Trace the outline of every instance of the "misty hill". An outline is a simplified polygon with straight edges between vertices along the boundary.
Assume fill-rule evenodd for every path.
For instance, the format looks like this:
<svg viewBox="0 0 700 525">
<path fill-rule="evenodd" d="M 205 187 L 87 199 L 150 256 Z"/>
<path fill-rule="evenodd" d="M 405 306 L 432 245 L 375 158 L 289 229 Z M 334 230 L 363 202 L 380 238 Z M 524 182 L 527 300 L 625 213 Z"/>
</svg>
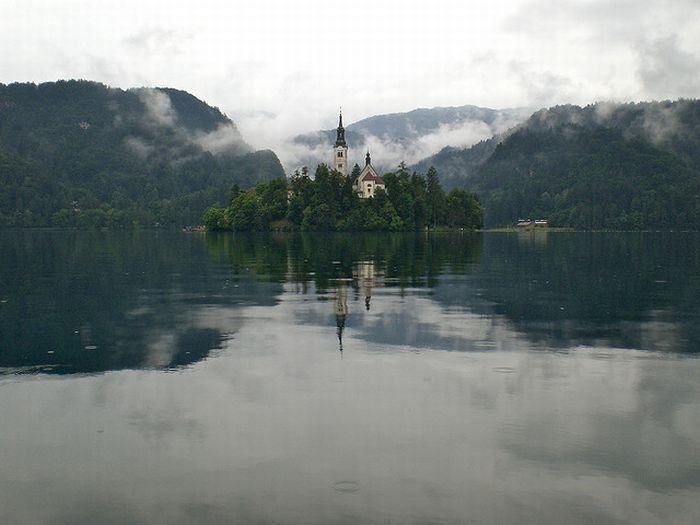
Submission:
<svg viewBox="0 0 700 525">
<path fill-rule="evenodd" d="M 586 229 L 700 229 L 700 101 L 682 100 L 675 102 L 659 102 L 628 104 L 601 103 L 582 108 L 577 106 L 560 106 L 538 112 L 520 126 L 487 146 L 494 151 L 484 159 L 481 143 L 470 150 L 444 152 L 443 158 L 471 167 L 465 171 L 463 186 L 481 195 L 487 226 L 508 225 L 520 218 L 547 217 L 551 225 Z M 444 166 L 434 162 L 439 173 Z"/>
<path fill-rule="evenodd" d="M 440 175 L 441 183 L 445 189 L 462 188 L 469 185 L 468 179 L 477 172 L 482 165 L 490 158 L 498 145 L 504 138 L 504 134 L 500 134 L 475 144 L 469 148 L 459 148 L 448 146 L 444 148 L 436 154 L 426 158 L 411 166 L 410 170 L 425 174 L 430 167 L 434 167 Z"/>
<path fill-rule="evenodd" d="M 224 203 L 233 184 L 244 187 L 285 175 L 275 154 L 269 151 L 254 152 L 245 142 L 234 123 L 222 113 L 186 92 L 167 88 L 122 90 L 87 81 L 60 81 L 41 84 L 0 84 L 0 225 L 34 226 L 105 225 L 113 226 L 165 224 L 189 224 L 199 222 L 205 209 L 215 202 Z"/>
<path fill-rule="evenodd" d="M 350 147 L 351 162 L 362 165 L 365 152 L 370 149 L 375 163 L 381 171 L 394 169 L 399 163 L 413 164 L 436 153 L 447 146 L 464 148 L 503 132 L 528 118 L 534 110 L 524 108 L 497 110 L 467 105 L 459 107 L 420 108 L 409 112 L 380 115 L 367 118 L 346 126 L 346 139 Z M 335 129 L 300 135 L 294 138 L 295 151 L 299 165 L 314 166 L 321 162 L 328 162 L 332 145 L 335 141 Z"/>
</svg>

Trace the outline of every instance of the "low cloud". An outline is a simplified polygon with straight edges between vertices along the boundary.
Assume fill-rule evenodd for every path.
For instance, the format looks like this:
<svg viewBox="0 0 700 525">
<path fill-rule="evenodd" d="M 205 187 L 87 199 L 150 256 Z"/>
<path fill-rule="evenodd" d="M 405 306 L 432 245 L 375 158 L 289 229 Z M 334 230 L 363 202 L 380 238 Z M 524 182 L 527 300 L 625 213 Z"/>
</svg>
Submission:
<svg viewBox="0 0 700 525">
<path fill-rule="evenodd" d="M 644 139 L 657 146 L 665 147 L 686 136 L 695 136 L 698 132 L 685 120 L 694 102 L 689 100 L 631 103 L 622 103 L 610 101 L 600 102 L 584 108 L 573 105 L 560 106 L 537 112 L 526 124 L 533 129 L 560 129 L 564 126 L 573 125 L 588 128 L 593 128 L 598 126 L 621 129 L 627 139 Z"/>
<path fill-rule="evenodd" d="M 144 122 L 151 125 L 170 127 L 174 128 L 176 123 L 177 114 L 172 106 L 170 98 L 167 94 L 159 90 L 150 88 L 141 88 L 136 90 L 137 94 L 145 106 L 146 112 Z"/>
<path fill-rule="evenodd" d="M 185 154 L 182 150 L 192 144 L 199 146 L 202 150 L 217 154 L 241 154 L 251 150 L 250 146 L 246 144 L 234 123 L 220 123 L 215 130 L 209 132 L 189 130 L 178 122 L 178 113 L 172 105 L 171 99 L 166 92 L 153 88 L 139 88 L 135 91 L 145 107 L 145 112 L 141 120 L 142 124 L 148 129 L 166 128 L 172 132 L 180 146 L 172 146 L 170 153 L 174 160 L 180 161 Z M 123 141 L 126 147 L 141 158 L 145 158 L 153 154 L 155 148 L 142 138 L 135 136 L 129 136 Z"/>
<path fill-rule="evenodd" d="M 139 137 L 133 136 L 127 136 L 123 142 L 125 147 L 131 152 L 141 159 L 144 160 L 151 156 L 154 152 L 155 148 L 147 143 Z"/>
<path fill-rule="evenodd" d="M 501 131 L 482 121 L 471 120 L 452 124 L 444 123 L 433 131 L 407 140 L 398 140 L 388 135 L 379 136 L 373 135 L 366 135 L 362 143 L 353 147 L 358 157 L 363 158 L 366 151 L 371 151 L 373 163 L 387 170 L 394 169 L 399 163 L 404 162 L 408 165 L 412 165 L 425 158 L 434 155 L 447 146 L 462 148 L 469 147 L 478 142 L 489 138 Z"/>
<path fill-rule="evenodd" d="M 539 70 L 536 66 L 517 61 L 512 61 L 508 64 L 515 81 L 526 92 L 526 99 L 530 101 L 530 104 L 536 107 L 548 107 L 556 104 L 563 100 L 572 100 L 576 91 L 573 81 L 565 76 L 546 71 Z"/>
<path fill-rule="evenodd" d="M 642 90 L 652 97 L 659 99 L 668 98 L 670 92 L 675 97 L 698 97 L 700 93 L 700 56 L 682 48 L 675 34 L 651 41 L 642 42 L 638 48 L 640 63 L 637 73 L 642 83 Z"/>
<path fill-rule="evenodd" d="M 205 150 L 215 154 L 250 151 L 250 146 L 244 142 L 239 131 L 234 124 L 229 123 L 227 124 L 220 124 L 213 132 L 199 132 L 193 135 L 191 140 Z"/>
<path fill-rule="evenodd" d="M 662 145 L 669 142 L 674 138 L 681 136 L 689 132 L 687 125 L 682 122 L 682 116 L 687 113 L 687 104 L 681 101 L 672 105 L 664 103 L 658 104 L 652 104 L 645 108 L 642 126 L 644 135 L 653 143 L 657 145 Z"/>
<path fill-rule="evenodd" d="M 532 113 L 528 109 L 499 112 L 491 123 L 469 118 L 452 122 L 442 122 L 432 129 L 421 133 L 409 124 L 405 124 L 408 130 L 399 137 L 386 133 L 380 135 L 369 133 L 363 126 L 351 125 L 346 129 L 361 136 L 360 141 L 348 139 L 350 165 L 364 165 L 366 152 L 370 151 L 373 165 L 380 171 L 394 170 L 402 162 L 411 165 L 427 157 L 434 155 L 447 146 L 465 148 L 504 132 L 523 121 Z M 330 163 L 332 159 L 333 138 L 328 133 L 318 132 L 316 138 L 311 134 L 306 134 L 304 142 L 288 138 L 284 139 L 275 150 L 288 174 L 306 165 L 312 172 L 318 163 Z"/>
<path fill-rule="evenodd" d="M 160 28 L 151 28 L 139 32 L 124 39 L 123 43 L 127 50 L 140 56 L 158 54 L 166 55 L 171 57 L 182 53 L 182 43 L 188 40 L 191 40 L 191 36 L 174 31 Z"/>
</svg>

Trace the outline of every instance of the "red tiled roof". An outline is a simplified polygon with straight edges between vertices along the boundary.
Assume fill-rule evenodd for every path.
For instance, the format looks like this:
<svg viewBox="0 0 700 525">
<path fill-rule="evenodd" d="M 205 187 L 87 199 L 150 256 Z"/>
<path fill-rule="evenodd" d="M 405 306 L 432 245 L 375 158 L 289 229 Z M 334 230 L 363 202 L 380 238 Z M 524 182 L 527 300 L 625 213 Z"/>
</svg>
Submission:
<svg viewBox="0 0 700 525">
<path fill-rule="evenodd" d="M 384 181 L 381 177 L 373 175 L 370 171 L 370 173 L 368 173 L 362 177 L 362 181 L 374 181 L 376 185 L 377 184 L 385 185 Z"/>
</svg>

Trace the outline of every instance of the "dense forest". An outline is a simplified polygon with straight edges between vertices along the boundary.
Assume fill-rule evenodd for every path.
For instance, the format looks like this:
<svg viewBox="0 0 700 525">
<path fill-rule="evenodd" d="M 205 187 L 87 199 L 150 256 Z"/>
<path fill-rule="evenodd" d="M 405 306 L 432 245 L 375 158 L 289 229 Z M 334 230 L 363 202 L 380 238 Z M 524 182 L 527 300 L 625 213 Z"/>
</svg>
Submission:
<svg viewBox="0 0 700 525">
<path fill-rule="evenodd" d="M 447 149 L 426 161 L 447 172 L 451 182 L 479 194 L 485 209 L 486 226 L 511 225 L 520 218 L 549 218 L 549 225 L 582 229 L 700 229 L 700 101 L 681 100 L 676 102 L 662 102 L 627 104 L 600 103 L 584 107 L 560 106 L 537 112 L 526 122 L 504 135 L 481 143 L 468 150 Z"/>
<path fill-rule="evenodd" d="M 134 89 L 125 91 L 86 81 L 60 81 L 51 83 L 0 85 L 0 226 L 100 226 L 119 227 L 190 224 L 199 222 L 205 209 L 214 202 L 226 202 L 234 184 L 244 187 L 283 176 L 284 172 L 275 154 L 269 151 L 254 152 L 244 141 L 233 122 L 219 111 L 185 92 L 172 89 Z"/>
<path fill-rule="evenodd" d="M 205 213 L 204 223 L 211 230 L 262 231 L 272 229 L 297 229 L 316 231 L 413 231 L 428 228 L 461 228 L 473 230 L 482 227 L 483 212 L 476 195 L 456 188 L 447 193 L 443 190 L 436 169 L 430 168 L 425 176 L 409 172 L 404 164 L 399 165 L 398 171 L 383 175 L 387 191 L 379 190 L 373 198 L 361 199 L 353 189 L 353 184 L 361 169 L 356 165 L 350 176 L 346 177 L 322 164 L 316 168 L 314 179 L 305 170 L 295 173 L 289 181 L 285 178 L 262 183 L 247 191 L 235 191 L 229 207 L 213 206 Z"/>
<path fill-rule="evenodd" d="M 351 189 L 352 179 L 339 177 L 322 164 L 313 178 L 305 171 L 287 179 L 276 155 L 270 151 L 252 151 L 228 116 L 185 92 L 167 88 L 122 90 L 87 81 L 63 81 L 41 84 L 0 84 L 0 226 L 77 226 L 118 227 L 198 224 L 209 206 L 206 217 L 209 227 L 248 230 L 282 227 L 312 230 L 415 230 L 427 227 L 480 227 L 510 226 L 521 218 L 547 218 L 550 226 L 583 229 L 700 229 L 700 101 L 690 100 L 624 104 L 600 103 L 582 107 L 567 105 L 541 110 L 520 125 L 468 149 L 448 148 L 408 169 L 403 165 L 385 176 L 386 192 L 364 202 L 356 197 Z"/>
<path fill-rule="evenodd" d="M 571 127 L 568 134 L 555 131 L 536 132 L 521 130 L 499 146 L 477 176 L 474 184 L 487 202 L 487 221 L 491 224 L 508 224 L 520 217 L 547 217 L 550 225 L 587 229 L 700 229 L 700 173 L 673 155 L 643 141 L 626 139 L 620 130 L 603 128 L 588 130 Z"/>
</svg>

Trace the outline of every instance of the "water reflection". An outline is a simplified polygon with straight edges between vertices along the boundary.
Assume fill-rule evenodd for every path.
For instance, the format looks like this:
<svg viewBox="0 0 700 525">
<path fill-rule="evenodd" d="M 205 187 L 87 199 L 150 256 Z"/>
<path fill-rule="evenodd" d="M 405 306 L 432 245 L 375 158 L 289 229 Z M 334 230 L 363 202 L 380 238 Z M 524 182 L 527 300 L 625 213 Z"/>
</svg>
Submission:
<svg viewBox="0 0 700 525">
<path fill-rule="evenodd" d="M 241 308 L 258 304 L 274 304 L 282 286 L 232 274 L 228 263 L 211 257 L 201 236 L 147 232 L 3 231 L 0 237 L 0 373 L 88 373 L 127 368 L 154 368 L 167 370 L 188 365 L 204 358 L 237 331 L 241 323 Z"/>
<path fill-rule="evenodd" d="M 319 307 L 301 306 L 297 312 L 299 322 L 313 326 L 328 316 L 319 309 L 331 304 L 339 350 L 347 348 L 349 326 L 353 339 L 395 346 L 466 351 L 517 348 L 566 349 L 583 345 L 671 352 L 698 352 L 700 348 L 700 243 L 696 234 L 559 234 L 534 233 L 478 235 L 191 235 L 157 232 L 4 231 L 0 236 L 0 366 L 4 373 L 36 372 L 81 373 L 127 368 L 171 369 L 199 362 L 237 333 L 252 306 L 274 307 L 288 294 L 319 298 Z"/>
<path fill-rule="evenodd" d="M 0 360 L 6 371 L 64 363 L 63 372 L 120 372 L 57 377 L 3 377 L 0 383 L 0 434 L 0 508 L 7 523 L 304 523 L 694 523 L 700 510 L 700 361 L 697 357 L 699 245 L 695 235 L 550 235 L 545 239 L 520 235 L 262 236 L 84 232 L 0 232 Z"/>
<path fill-rule="evenodd" d="M 373 260 L 368 260 L 366 261 L 359 261 L 356 265 L 355 274 L 359 282 L 360 287 L 364 296 L 365 307 L 368 312 L 371 305 L 372 291 L 374 287 L 382 284 L 382 277 Z"/>
<path fill-rule="evenodd" d="M 480 285 L 493 304 L 494 313 L 506 316 L 518 331 L 524 334 L 536 344 L 563 348 L 582 345 L 636 348 L 655 351 L 696 352 L 700 350 L 700 336 L 697 323 L 693 321 L 700 305 L 700 237 L 693 233 L 618 233 L 590 234 L 550 234 L 545 241 L 538 240 L 543 234 L 520 234 L 515 244 L 509 236 L 492 236 L 487 243 L 479 274 Z"/>
<path fill-rule="evenodd" d="M 347 289 L 345 283 L 338 283 L 336 289 L 335 312 L 337 331 L 337 335 L 339 343 L 339 351 L 343 353 L 343 346 L 342 337 L 348 312 L 347 297 Z"/>
</svg>

